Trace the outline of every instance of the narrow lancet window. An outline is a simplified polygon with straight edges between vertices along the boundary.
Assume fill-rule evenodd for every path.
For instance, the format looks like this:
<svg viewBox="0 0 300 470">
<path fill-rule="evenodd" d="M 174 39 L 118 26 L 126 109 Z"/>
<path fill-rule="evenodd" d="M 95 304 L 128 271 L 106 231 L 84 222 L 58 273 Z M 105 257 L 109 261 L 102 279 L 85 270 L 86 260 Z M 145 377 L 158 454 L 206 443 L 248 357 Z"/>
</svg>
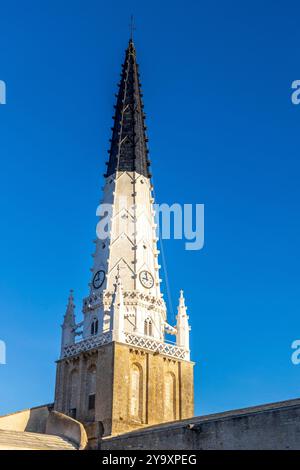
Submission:
<svg viewBox="0 0 300 470">
<path fill-rule="evenodd" d="M 138 421 L 142 421 L 142 395 L 143 389 L 142 370 L 141 366 L 137 364 L 133 364 L 131 368 L 130 381 L 130 414 L 133 419 Z"/>
</svg>

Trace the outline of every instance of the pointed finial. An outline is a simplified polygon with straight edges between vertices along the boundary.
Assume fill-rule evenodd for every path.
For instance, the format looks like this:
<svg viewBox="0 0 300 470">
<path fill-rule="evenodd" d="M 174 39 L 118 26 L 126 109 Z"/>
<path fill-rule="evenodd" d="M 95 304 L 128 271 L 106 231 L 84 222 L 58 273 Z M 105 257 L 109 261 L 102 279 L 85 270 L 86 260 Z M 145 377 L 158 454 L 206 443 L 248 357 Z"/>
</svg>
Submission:
<svg viewBox="0 0 300 470">
<path fill-rule="evenodd" d="M 136 30 L 134 21 L 134 17 L 135 16 L 131 15 L 130 23 L 129 27 L 130 25 L 130 41 L 133 42 L 133 32 Z"/>
<path fill-rule="evenodd" d="M 73 324 L 75 321 L 75 308 L 73 292 L 74 292 L 73 289 L 71 289 L 69 294 L 67 306 L 66 307 L 66 311 L 64 317 L 64 323 L 68 323 L 70 322 Z"/>
<path fill-rule="evenodd" d="M 73 294 L 74 292 L 73 288 L 72 290 L 71 288 L 69 292 L 68 303 L 68 307 L 73 306 L 74 298 Z"/>
<path fill-rule="evenodd" d="M 67 304 L 68 309 L 73 308 L 74 308 L 74 294 L 73 296 L 74 290 L 72 289 L 70 289 L 68 300 L 68 306 Z"/>
<path fill-rule="evenodd" d="M 179 305 L 178 305 L 177 323 L 176 344 L 181 347 L 185 348 L 185 359 L 190 360 L 189 341 L 189 333 L 190 329 L 188 321 L 189 319 L 188 315 L 186 314 L 187 308 L 185 304 L 185 299 L 183 294 L 183 290 L 180 290 Z"/>
<path fill-rule="evenodd" d="M 183 290 L 180 290 L 180 294 L 178 306 L 177 308 L 179 316 L 180 315 L 186 315 L 187 307 L 186 307 L 184 295 Z"/>
</svg>

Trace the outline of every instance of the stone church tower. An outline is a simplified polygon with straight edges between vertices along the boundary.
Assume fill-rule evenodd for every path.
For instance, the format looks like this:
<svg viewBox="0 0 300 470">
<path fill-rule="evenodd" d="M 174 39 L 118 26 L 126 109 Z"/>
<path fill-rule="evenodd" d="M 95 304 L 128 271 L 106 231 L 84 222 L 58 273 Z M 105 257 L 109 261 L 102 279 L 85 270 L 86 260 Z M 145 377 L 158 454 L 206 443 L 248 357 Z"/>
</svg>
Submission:
<svg viewBox="0 0 300 470">
<path fill-rule="evenodd" d="M 172 326 L 168 324 L 165 304 L 160 287 L 157 241 L 148 153 L 144 110 L 135 47 L 131 38 L 127 49 L 119 85 L 108 161 L 99 216 L 89 295 L 83 301 L 83 321 L 76 324 L 74 300 L 71 292 L 62 327 L 61 356 L 57 363 L 55 409 L 72 416 L 86 424 L 98 422 L 104 436 L 125 432 L 143 426 L 193 417 L 193 364 L 190 360 L 188 318 L 182 291 L 180 295 L 176 325 Z M 173 343 L 166 341 L 165 333 L 173 335 L 177 339 Z"/>
</svg>

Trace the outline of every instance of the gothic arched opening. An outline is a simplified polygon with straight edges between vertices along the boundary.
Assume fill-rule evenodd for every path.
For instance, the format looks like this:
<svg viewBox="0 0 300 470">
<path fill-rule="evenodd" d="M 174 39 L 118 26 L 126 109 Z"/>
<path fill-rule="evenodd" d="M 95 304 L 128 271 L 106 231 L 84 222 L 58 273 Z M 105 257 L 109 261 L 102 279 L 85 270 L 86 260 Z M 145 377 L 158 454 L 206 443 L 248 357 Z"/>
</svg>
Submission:
<svg viewBox="0 0 300 470">
<path fill-rule="evenodd" d="M 95 410 L 96 388 L 96 366 L 92 364 L 87 371 L 86 387 L 87 409 L 87 414 L 89 419 L 93 420 L 95 416 Z"/>
<path fill-rule="evenodd" d="M 71 417 L 76 418 L 77 412 L 78 403 L 79 381 L 79 374 L 77 369 L 73 369 L 70 374 L 69 385 L 69 389 L 68 398 L 69 396 L 68 405 L 68 413 Z"/>
<path fill-rule="evenodd" d="M 164 383 L 164 417 L 165 421 L 171 421 L 176 420 L 176 380 L 175 376 L 173 372 L 167 372 Z"/>
<path fill-rule="evenodd" d="M 153 336 L 153 327 L 152 320 L 149 318 L 147 318 L 144 323 L 144 334 L 147 336 Z"/>
<path fill-rule="evenodd" d="M 131 418 L 138 421 L 142 422 L 142 416 L 143 394 L 143 372 L 142 368 L 140 364 L 135 363 L 131 365 L 130 378 L 130 412 Z"/>
<path fill-rule="evenodd" d="M 91 327 L 91 335 L 97 335 L 98 333 L 98 320 L 99 319 L 95 318 L 92 320 Z"/>
</svg>

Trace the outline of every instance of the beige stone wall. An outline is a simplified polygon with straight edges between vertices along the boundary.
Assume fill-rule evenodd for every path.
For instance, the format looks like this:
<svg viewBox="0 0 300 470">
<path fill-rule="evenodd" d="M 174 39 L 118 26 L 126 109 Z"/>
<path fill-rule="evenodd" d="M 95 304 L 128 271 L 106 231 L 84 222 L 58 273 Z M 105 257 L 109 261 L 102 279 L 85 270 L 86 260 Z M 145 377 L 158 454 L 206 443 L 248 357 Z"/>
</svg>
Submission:
<svg viewBox="0 0 300 470">
<path fill-rule="evenodd" d="M 122 433 L 137 428 L 153 424 L 192 417 L 194 413 L 193 378 L 193 363 L 170 358 L 144 350 L 117 343 L 115 343 L 115 350 L 113 416 L 112 434 Z M 132 413 L 134 406 L 132 402 L 134 391 L 132 384 L 135 367 L 139 368 L 142 386 L 140 392 L 140 407 L 140 411 L 136 416 Z M 170 393 L 166 387 L 168 376 L 172 385 Z"/>
<path fill-rule="evenodd" d="M 37 407 L 16 412 L 8 415 L 0 416 L 0 430 L 6 430 L 34 432 L 44 433 L 46 428 L 46 423 L 51 409 L 53 405 L 45 405 Z"/>
<path fill-rule="evenodd" d="M 113 391 L 113 381 L 115 357 L 114 348 L 114 342 L 109 344 L 98 349 L 97 374 L 96 406 L 96 421 L 102 423 L 105 435 L 111 434 L 112 426 Z"/>
<path fill-rule="evenodd" d="M 101 442 L 101 450 L 108 450 L 140 449 L 147 450 L 246 450 L 300 450 L 300 399 L 295 399 L 282 402 L 269 404 L 194 418 L 172 423 L 162 424 L 147 428 L 134 431 L 115 437 L 104 438 Z"/>
<path fill-rule="evenodd" d="M 142 427 L 159 423 L 189 418 L 193 416 L 194 410 L 193 381 L 193 363 L 170 358 L 162 355 L 119 343 L 112 342 L 93 351 L 82 353 L 75 357 L 62 360 L 58 362 L 57 371 L 57 382 L 55 402 L 55 409 L 66 414 L 70 413 L 70 403 L 77 409 L 76 418 L 84 423 L 99 422 L 105 436 L 118 434 Z M 96 389 L 95 410 L 88 410 L 88 372 L 96 365 Z M 71 398 L 74 394 L 72 387 L 72 378 L 74 373 L 79 375 L 76 391 L 76 400 Z M 92 427 L 94 433 L 98 432 L 96 427 Z"/>
</svg>

